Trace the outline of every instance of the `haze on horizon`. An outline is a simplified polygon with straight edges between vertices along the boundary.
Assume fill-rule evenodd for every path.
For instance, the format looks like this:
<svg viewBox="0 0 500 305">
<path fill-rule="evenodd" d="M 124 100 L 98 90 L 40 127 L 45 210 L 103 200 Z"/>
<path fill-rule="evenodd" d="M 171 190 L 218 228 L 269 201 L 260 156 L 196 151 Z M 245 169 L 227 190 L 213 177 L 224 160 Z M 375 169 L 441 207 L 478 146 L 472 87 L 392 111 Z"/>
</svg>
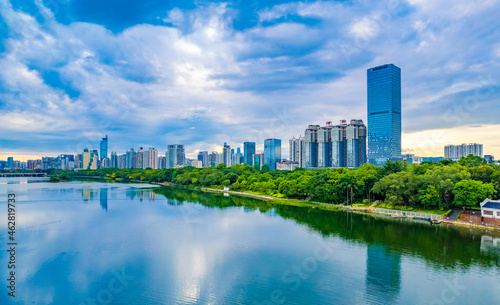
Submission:
<svg viewBox="0 0 500 305">
<path fill-rule="evenodd" d="M 241 147 L 244 141 L 255 141 L 260 152 L 265 138 L 281 138 L 283 157 L 288 157 L 288 139 L 302 135 L 309 124 L 323 125 L 328 121 L 362 119 L 366 124 L 366 68 L 393 62 L 402 69 L 402 97 L 403 151 L 421 156 L 443 156 L 444 144 L 484 143 L 484 153 L 500 157 L 498 137 L 500 126 L 500 36 L 499 1 L 435 1 L 419 0 L 397 1 L 186 1 L 138 1 L 56 0 L 16 1 L 0 0 L 0 161 L 14 155 L 19 160 L 63 153 L 76 154 L 86 148 L 97 150 L 101 136 L 109 135 L 109 151 L 124 153 L 128 148 L 155 147 L 163 155 L 168 144 L 185 144 L 188 157 L 194 157 L 198 150 L 220 150 L 224 142 Z"/>
</svg>

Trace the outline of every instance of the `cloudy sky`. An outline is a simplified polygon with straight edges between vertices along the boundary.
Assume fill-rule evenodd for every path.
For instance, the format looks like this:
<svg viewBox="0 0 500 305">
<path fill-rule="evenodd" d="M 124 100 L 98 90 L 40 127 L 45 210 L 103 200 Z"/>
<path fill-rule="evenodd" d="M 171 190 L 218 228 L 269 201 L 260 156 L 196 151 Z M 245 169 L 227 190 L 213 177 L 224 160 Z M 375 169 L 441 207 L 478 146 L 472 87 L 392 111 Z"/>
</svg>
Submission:
<svg viewBox="0 0 500 305">
<path fill-rule="evenodd" d="M 224 141 L 237 148 L 244 141 L 255 141 L 261 150 L 265 138 L 282 138 L 284 155 L 288 157 L 288 139 L 303 134 L 308 124 L 321 124 L 342 119 L 366 119 L 366 68 L 392 62 L 402 69 L 403 123 L 403 150 L 422 156 L 443 156 L 443 145 L 470 142 L 484 143 L 484 153 L 500 157 L 500 17 L 500 1 L 433 1 L 429 0 L 347 1 L 266 1 L 244 0 L 227 1 L 121 0 L 0 0 L 0 160 L 14 154 L 19 159 L 80 152 L 86 147 L 97 149 L 100 138 L 108 134 L 111 151 L 122 153 L 128 148 L 155 147 L 163 155 L 167 144 L 185 144 L 192 158 L 198 150 L 219 150 Z"/>
</svg>

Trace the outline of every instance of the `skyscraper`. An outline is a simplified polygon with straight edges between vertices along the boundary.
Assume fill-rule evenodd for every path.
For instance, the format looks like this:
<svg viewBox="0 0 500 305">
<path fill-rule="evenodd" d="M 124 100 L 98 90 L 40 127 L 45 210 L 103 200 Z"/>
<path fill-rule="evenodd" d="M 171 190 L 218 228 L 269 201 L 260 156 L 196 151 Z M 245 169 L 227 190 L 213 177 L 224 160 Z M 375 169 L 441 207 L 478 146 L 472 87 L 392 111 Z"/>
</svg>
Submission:
<svg viewBox="0 0 500 305">
<path fill-rule="evenodd" d="M 264 143 L 264 164 L 268 164 L 271 170 L 275 170 L 276 168 L 276 164 L 277 162 L 281 162 L 281 141 L 280 139 L 276 139 L 272 138 L 274 139 L 266 139 Z"/>
<path fill-rule="evenodd" d="M 255 153 L 255 142 L 244 142 L 244 163 L 251 166 L 253 165 L 253 156 Z"/>
<path fill-rule="evenodd" d="M 366 127 L 362 120 L 351 120 L 349 125 L 347 125 L 346 130 L 346 167 L 352 168 L 356 168 L 361 165 L 366 163 Z"/>
<path fill-rule="evenodd" d="M 130 150 L 126 152 L 126 168 L 134 168 L 135 163 L 136 153 L 132 147 Z"/>
<path fill-rule="evenodd" d="M 317 132 L 318 149 L 317 160 L 317 167 L 322 168 L 331 166 L 331 139 L 332 127 L 331 122 L 327 122 L 326 126 L 319 128 Z"/>
<path fill-rule="evenodd" d="M 388 64 L 380 66 L 374 67 L 367 70 L 367 87 L 368 121 L 368 159 L 369 163 L 379 166 L 383 166 L 387 160 L 395 161 L 401 159 L 401 69 L 393 64 Z"/>
<path fill-rule="evenodd" d="M 175 144 L 173 145 L 168 145 L 166 155 L 168 168 L 174 168 L 177 166 L 184 166 L 185 164 L 185 153 L 184 146 L 182 145 Z"/>
<path fill-rule="evenodd" d="M 305 142 L 303 137 L 299 136 L 299 138 L 297 138 L 293 137 L 289 142 L 289 150 L 290 158 L 289 156 L 290 161 L 294 163 L 298 163 L 299 168 L 300 167 L 305 167 Z"/>
<path fill-rule="evenodd" d="M 231 150 L 230 145 L 229 145 L 225 142 L 224 141 L 223 152 L 223 162 L 227 167 L 231 166 Z"/>
<path fill-rule="evenodd" d="M 202 161 L 202 166 L 206 166 L 209 165 L 208 156 L 208 151 L 200 151 L 197 158 L 198 160 Z"/>
<path fill-rule="evenodd" d="M 305 168 L 313 168 L 317 167 L 317 154 L 318 156 L 317 148 L 318 144 L 317 139 L 317 132 L 320 126 L 318 125 L 309 125 L 305 132 Z"/>
<path fill-rule="evenodd" d="M 347 125 L 345 120 L 341 120 L 339 125 L 333 126 L 332 131 L 332 146 L 331 144 L 332 152 L 332 156 L 331 167 L 337 168 L 340 167 L 345 167 L 346 161 L 346 131 Z"/>
<path fill-rule="evenodd" d="M 101 139 L 100 144 L 100 158 L 101 160 L 105 158 L 107 158 L 108 154 L 108 137 L 106 134 L 106 137 Z"/>
<path fill-rule="evenodd" d="M 136 152 L 136 156 L 134 168 L 143 169 L 144 161 L 144 152 L 142 147 L 140 147 L 140 149 Z"/>
</svg>

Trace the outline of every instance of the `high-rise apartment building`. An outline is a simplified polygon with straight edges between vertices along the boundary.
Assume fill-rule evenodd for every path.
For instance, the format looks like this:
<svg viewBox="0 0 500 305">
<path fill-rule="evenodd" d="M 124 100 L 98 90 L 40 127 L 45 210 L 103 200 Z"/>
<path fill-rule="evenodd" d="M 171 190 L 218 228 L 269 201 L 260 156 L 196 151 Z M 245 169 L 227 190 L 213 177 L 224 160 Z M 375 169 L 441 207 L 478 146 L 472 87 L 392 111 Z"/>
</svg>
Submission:
<svg viewBox="0 0 500 305">
<path fill-rule="evenodd" d="M 401 69 L 393 64 L 387 64 L 380 66 L 374 67 L 367 70 L 368 137 L 368 162 L 378 166 L 383 166 L 387 160 L 395 161 L 402 160 L 401 153 Z"/>
<path fill-rule="evenodd" d="M 455 160 L 459 160 L 462 157 L 466 157 L 470 154 L 474 155 L 475 156 L 483 157 L 483 144 L 479 144 L 475 143 L 465 144 L 466 143 L 459 145 L 446 145 L 444 149 L 444 158 L 449 159 Z"/>
<path fill-rule="evenodd" d="M 202 161 L 202 166 L 204 167 L 209 165 L 209 156 L 208 151 L 200 151 L 197 158 L 200 161 Z"/>
<path fill-rule="evenodd" d="M 184 146 L 182 145 L 175 144 L 173 145 L 168 145 L 166 155 L 168 164 L 168 168 L 173 168 L 183 166 L 185 165 L 185 153 Z"/>
<path fill-rule="evenodd" d="M 264 164 L 268 164 L 271 170 L 275 170 L 277 162 L 281 162 L 281 141 L 280 139 L 276 139 L 272 138 L 274 139 L 266 139 L 264 143 Z"/>
<path fill-rule="evenodd" d="M 346 131 L 347 125 L 345 120 L 341 120 L 339 125 L 333 126 L 332 131 L 332 156 L 331 167 L 337 168 L 346 166 L 346 155 L 347 151 L 346 146 Z"/>
<path fill-rule="evenodd" d="M 230 145 L 229 145 L 225 142 L 224 141 L 223 152 L 223 162 L 227 167 L 231 166 L 231 150 Z"/>
<path fill-rule="evenodd" d="M 317 167 L 318 146 L 317 133 L 320 126 L 318 125 L 309 125 L 305 132 L 305 168 L 313 168 Z"/>
<path fill-rule="evenodd" d="M 142 147 L 140 147 L 140 149 L 136 152 L 134 168 L 141 169 L 143 169 L 144 161 L 144 151 Z"/>
<path fill-rule="evenodd" d="M 297 138 L 293 137 L 293 138 L 289 140 L 289 158 L 292 163 L 297 163 L 299 167 L 305 167 L 305 142 L 303 137 L 299 136 L 299 138 Z"/>
<path fill-rule="evenodd" d="M 108 156 L 108 137 L 106 134 L 106 137 L 101 139 L 100 144 L 100 159 L 107 158 Z"/>
<path fill-rule="evenodd" d="M 346 130 L 346 167 L 351 168 L 356 168 L 361 165 L 366 163 L 366 155 L 367 129 L 362 120 L 351 120 L 349 125 L 347 125 Z"/>
<path fill-rule="evenodd" d="M 317 158 L 317 167 L 322 168 L 331 166 L 331 143 L 332 127 L 331 122 L 327 122 L 326 126 L 320 127 L 317 132 L 317 145 L 318 149 Z"/>
<path fill-rule="evenodd" d="M 147 153 L 147 164 L 146 162 L 144 163 L 145 167 L 143 168 L 147 168 L 149 167 L 153 169 L 158 169 L 158 150 L 154 148 L 148 148 L 150 149 L 146 152 L 144 152 L 146 156 Z"/>
<path fill-rule="evenodd" d="M 134 168 L 135 165 L 136 153 L 132 147 L 131 149 L 126 152 L 126 168 L 130 168 L 128 169 Z"/>
<path fill-rule="evenodd" d="M 244 163 L 251 166 L 253 165 L 253 155 L 255 154 L 255 150 L 256 144 L 255 142 L 244 142 Z"/>
</svg>

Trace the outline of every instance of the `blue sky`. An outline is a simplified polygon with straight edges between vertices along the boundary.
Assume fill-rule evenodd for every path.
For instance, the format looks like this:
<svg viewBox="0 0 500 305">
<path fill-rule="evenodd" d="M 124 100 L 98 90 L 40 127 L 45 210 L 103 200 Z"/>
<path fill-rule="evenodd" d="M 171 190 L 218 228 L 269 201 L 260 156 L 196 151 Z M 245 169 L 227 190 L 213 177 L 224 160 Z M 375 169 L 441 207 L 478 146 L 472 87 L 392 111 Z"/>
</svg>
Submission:
<svg viewBox="0 0 500 305">
<path fill-rule="evenodd" d="M 342 119 L 366 119 L 366 68 L 392 62 L 402 68 L 403 123 L 403 149 L 421 156 L 443 156 L 443 145 L 470 142 L 483 142 L 485 153 L 500 156 L 499 130 L 500 104 L 500 37 L 499 1 L 429 1 L 425 0 L 391 1 L 170 1 L 162 0 L 140 1 L 54 0 L 16 1 L 0 0 L 0 160 L 14 154 L 20 158 L 81 152 L 85 147 L 97 148 L 99 139 L 108 134 L 111 150 L 123 153 L 127 148 L 156 147 L 162 155 L 169 143 L 185 144 L 193 158 L 198 150 L 218 150 L 225 141 L 235 147 L 244 141 L 256 141 L 262 150 L 264 138 L 283 138 L 283 155 L 288 156 L 288 139 L 303 133 L 308 124 L 321 124 Z"/>
</svg>

